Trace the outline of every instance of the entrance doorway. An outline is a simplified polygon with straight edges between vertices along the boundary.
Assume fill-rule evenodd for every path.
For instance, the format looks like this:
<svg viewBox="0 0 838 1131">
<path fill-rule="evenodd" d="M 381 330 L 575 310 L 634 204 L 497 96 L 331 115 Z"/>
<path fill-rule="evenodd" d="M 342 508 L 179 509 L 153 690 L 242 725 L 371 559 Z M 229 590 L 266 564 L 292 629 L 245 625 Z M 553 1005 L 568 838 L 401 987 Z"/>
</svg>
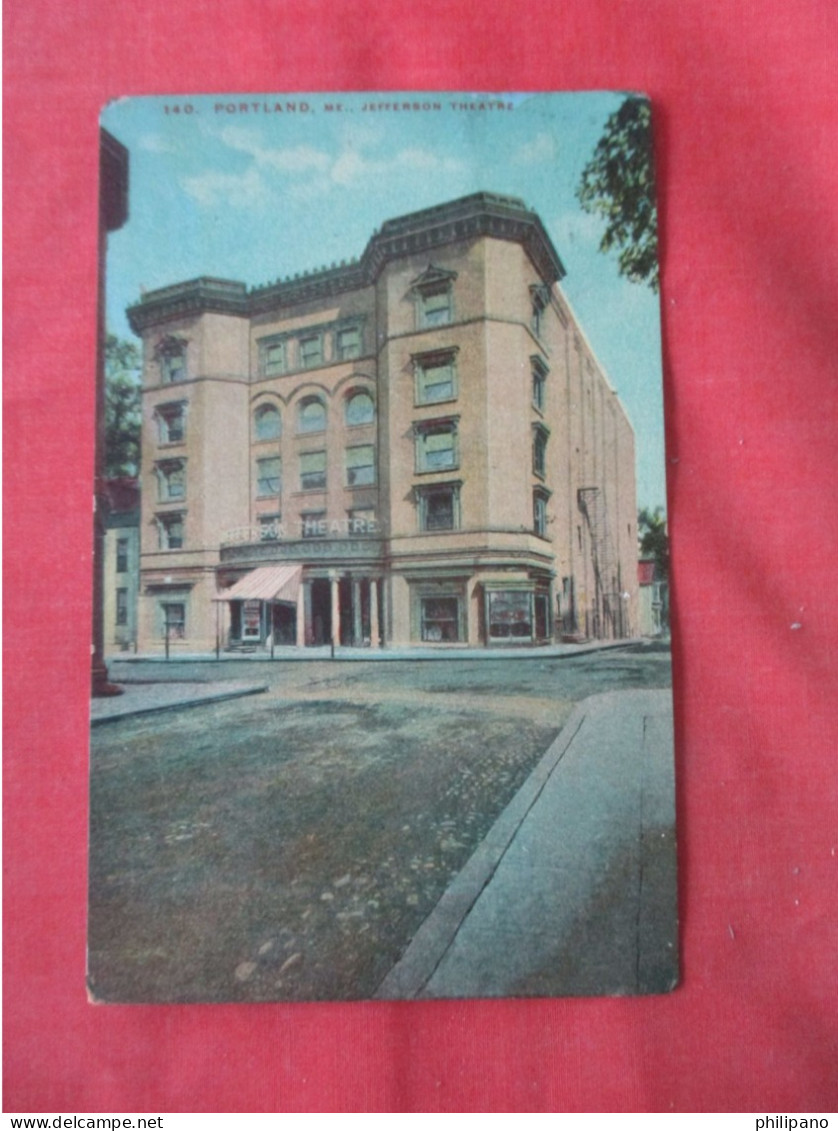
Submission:
<svg viewBox="0 0 838 1131">
<path fill-rule="evenodd" d="M 286 603 L 274 603 L 273 608 L 273 627 L 274 643 L 278 645 L 294 645 L 296 641 L 296 606 Z"/>
<path fill-rule="evenodd" d="M 311 624 L 307 626 L 311 645 L 323 645 L 331 643 L 331 587 L 329 579 L 316 579 L 311 582 Z"/>
</svg>

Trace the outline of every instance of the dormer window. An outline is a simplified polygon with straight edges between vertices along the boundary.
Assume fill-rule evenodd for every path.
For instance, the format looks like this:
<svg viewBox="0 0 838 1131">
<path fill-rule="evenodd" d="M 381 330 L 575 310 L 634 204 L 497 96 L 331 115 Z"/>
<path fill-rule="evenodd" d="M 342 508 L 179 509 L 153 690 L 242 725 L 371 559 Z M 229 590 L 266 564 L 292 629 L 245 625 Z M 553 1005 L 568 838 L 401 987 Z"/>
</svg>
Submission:
<svg viewBox="0 0 838 1131">
<path fill-rule="evenodd" d="M 456 273 L 429 264 L 428 268 L 412 282 L 411 287 L 416 301 L 416 321 L 418 329 L 426 329 L 450 324 L 454 319 L 453 296 L 453 283 L 457 277 Z"/>
</svg>

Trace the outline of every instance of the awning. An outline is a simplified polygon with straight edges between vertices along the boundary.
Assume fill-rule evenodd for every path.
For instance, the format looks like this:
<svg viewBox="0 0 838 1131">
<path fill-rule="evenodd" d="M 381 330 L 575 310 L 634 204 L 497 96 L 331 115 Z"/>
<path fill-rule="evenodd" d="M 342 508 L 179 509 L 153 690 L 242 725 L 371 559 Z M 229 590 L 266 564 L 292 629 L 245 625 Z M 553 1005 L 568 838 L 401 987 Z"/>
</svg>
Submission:
<svg viewBox="0 0 838 1131">
<path fill-rule="evenodd" d="M 218 593 L 214 599 L 220 601 L 226 601 L 244 599 L 256 599 L 268 601 L 279 601 L 296 604 L 302 573 L 302 565 L 280 565 L 255 568 L 229 588 Z"/>
</svg>

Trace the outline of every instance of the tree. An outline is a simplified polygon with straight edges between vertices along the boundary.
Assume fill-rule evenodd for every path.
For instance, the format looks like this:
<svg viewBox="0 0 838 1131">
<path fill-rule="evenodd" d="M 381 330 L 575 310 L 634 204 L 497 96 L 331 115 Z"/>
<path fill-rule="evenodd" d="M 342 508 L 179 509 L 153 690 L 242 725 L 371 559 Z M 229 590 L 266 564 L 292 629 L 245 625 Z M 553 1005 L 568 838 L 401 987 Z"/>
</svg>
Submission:
<svg viewBox="0 0 838 1131">
<path fill-rule="evenodd" d="M 584 211 L 606 218 L 607 224 L 599 249 L 605 253 L 618 251 L 618 269 L 629 281 L 645 283 L 656 293 L 659 288 L 657 217 L 652 154 L 651 111 L 648 100 L 630 95 L 609 118 L 591 159 L 583 170 L 575 193 Z"/>
<path fill-rule="evenodd" d="M 106 337 L 105 354 L 105 473 L 107 477 L 134 476 L 138 475 L 140 442 L 141 410 L 140 379 L 140 354 L 137 345 L 110 334 Z"/>
<path fill-rule="evenodd" d="M 669 545 L 666 518 L 662 507 L 656 507 L 653 512 L 646 508 L 642 508 L 638 513 L 638 531 L 640 542 L 640 551 L 643 556 L 655 558 L 657 581 L 667 581 L 669 574 Z"/>
</svg>

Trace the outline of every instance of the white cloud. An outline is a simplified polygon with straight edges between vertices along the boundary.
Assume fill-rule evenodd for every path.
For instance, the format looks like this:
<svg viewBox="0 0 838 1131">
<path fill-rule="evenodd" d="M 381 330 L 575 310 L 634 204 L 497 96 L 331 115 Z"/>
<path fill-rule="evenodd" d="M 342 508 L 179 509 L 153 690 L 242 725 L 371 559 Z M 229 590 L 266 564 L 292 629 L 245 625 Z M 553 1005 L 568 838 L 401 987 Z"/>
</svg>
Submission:
<svg viewBox="0 0 838 1131">
<path fill-rule="evenodd" d="M 183 189 L 199 206 L 212 207 L 222 204 L 234 207 L 265 207 L 281 193 L 296 199 L 323 197 L 334 190 L 380 184 L 389 177 L 421 174 L 426 177 L 460 174 L 464 168 L 463 161 L 454 157 L 444 157 L 422 146 L 409 146 L 395 152 L 380 156 L 370 155 L 369 150 L 375 143 L 370 132 L 359 136 L 345 136 L 337 152 L 330 153 L 324 148 L 303 144 L 285 148 L 267 146 L 259 130 L 251 127 L 230 125 L 223 128 L 218 135 L 227 148 L 250 159 L 245 171 L 236 174 L 218 170 L 182 178 Z M 279 186 L 276 174 L 281 174 L 285 182 Z"/>
<path fill-rule="evenodd" d="M 377 163 L 368 161 L 355 150 L 347 150 L 340 154 L 331 166 L 329 177 L 334 183 L 343 186 L 347 186 L 373 173 Z"/>
<path fill-rule="evenodd" d="M 554 162 L 558 155 L 558 146 L 555 138 L 552 134 L 542 131 L 535 136 L 531 141 L 520 146 L 515 155 L 514 161 L 524 164 L 535 164 L 543 162 Z"/>
<path fill-rule="evenodd" d="M 306 173 L 312 171 L 325 171 L 330 166 L 330 159 L 327 153 L 312 146 L 303 145 L 287 148 L 273 148 L 264 146 L 259 131 L 245 127 L 227 126 L 221 132 L 221 139 L 228 147 L 251 157 L 257 166 L 291 174 Z"/>
<path fill-rule="evenodd" d="M 157 134 L 146 134 L 141 137 L 138 142 L 138 148 L 148 152 L 160 154 L 172 154 L 177 152 L 177 148 L 172 141 Z"/>
<path fill-rule="evenodd" d="M 220 206 L 243 208 L 261 207 L 269 202 L 271 195 L 270 190 L 259 170 L 252 166 L 241 174 L 216 172 L 207 172 L 193 176 L 183 177 L 181 183 L 184 190 L 195 202 L 201 206 L 210 208 Z"/>
<path fill-rule="evenodd" d="M 597 215 L 585 212 L 580 209 L 579 211 L 567 212 L 560 215 L 551 223 L 550 228 L 560 246 L 565 243 L 587 245 L 592 248 L 598 248 L 605 226 L 604 220 Z"/>
</svg>

